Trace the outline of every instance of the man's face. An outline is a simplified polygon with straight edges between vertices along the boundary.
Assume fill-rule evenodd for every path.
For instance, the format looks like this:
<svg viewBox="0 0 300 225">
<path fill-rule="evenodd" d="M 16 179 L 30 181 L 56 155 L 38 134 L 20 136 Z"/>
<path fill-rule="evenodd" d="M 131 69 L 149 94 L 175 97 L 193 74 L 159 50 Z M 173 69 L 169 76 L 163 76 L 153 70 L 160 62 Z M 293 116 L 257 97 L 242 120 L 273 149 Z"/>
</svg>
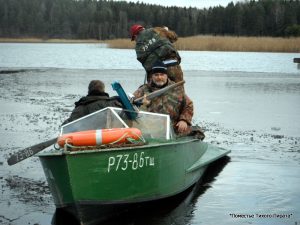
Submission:
<svg viewBox="0 0 300 225">
<path fill-rule="evenodd" d="M 152 80 L 154 84 L 158 87 L 160 87 L 164 86 L 167 82 L 168 79 L 167 74 L 163 73 L 154 73 L 152 76 Z"/>
</svg>

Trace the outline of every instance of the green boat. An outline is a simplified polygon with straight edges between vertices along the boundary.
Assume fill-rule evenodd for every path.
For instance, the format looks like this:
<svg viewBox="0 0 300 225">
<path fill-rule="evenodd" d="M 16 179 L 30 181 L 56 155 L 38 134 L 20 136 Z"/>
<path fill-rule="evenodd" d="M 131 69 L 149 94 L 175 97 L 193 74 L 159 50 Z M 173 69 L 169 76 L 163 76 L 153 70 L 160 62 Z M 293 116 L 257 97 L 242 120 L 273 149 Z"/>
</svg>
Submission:
<svg viewBox="0 0 300 225">
<path fill-rule="evenodd" d="M 103 220 L 103 215 L 107 218 L 135 206 L 157 201 L 178 195 L 191 187 L 201 178 L 209 164 L 227 155 L 230 151 L 208 144 L 193 136 L 176 137 L 172 131 L 170 124 L 170 119 L 168 115 L 145 112 L 140 111 L 134 120 L 128 119 L 128 112 L 121 109 L 108 107 L 65 125 L 61 128 L 61 135 L 90 130 L 138 127 L 142 134 L 139 139 L 128 139 L 124 144 L 105 144 L 94 146 L 74 146 L 68 142 L 62 147 L 38 154 L 52 194 L 56 208 L 71 213 L 83 225 L 97 224 Z"/>
</svg>

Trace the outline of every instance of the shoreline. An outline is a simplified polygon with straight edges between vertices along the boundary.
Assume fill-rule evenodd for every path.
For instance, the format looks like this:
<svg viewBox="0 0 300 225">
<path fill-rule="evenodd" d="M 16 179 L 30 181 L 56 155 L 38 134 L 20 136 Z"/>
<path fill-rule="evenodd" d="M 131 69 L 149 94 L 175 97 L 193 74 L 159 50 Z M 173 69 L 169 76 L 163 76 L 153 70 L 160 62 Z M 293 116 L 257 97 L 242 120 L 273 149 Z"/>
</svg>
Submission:
<svg viewBox="0 0 300 225">
<path fill-rule="evenodd" d="M 178 50 L 191 51 L 223 51 L 230 52 L 228 51 L 239 52 L 272 52 L 295 53 L 300 53 L 300 37 L 292 37 L 288 38 L 276 37 L 249 37 L 227 36 L 219 36 L 199 35 L 201 36 L 185 37 L 179 38 L 175 45 Z M 108 48 L 125 49 L 134 49 L 135 42 L 130 41 L 130 39 L 99 40 L 93 39 L 53 39 L 31 38 L 0 38 L 0 43 L 34 43 L 77 44 L 107 44 Z"/>
<path fill-rule="evenodd" d="M 0 43 L 56 43 L 69 44 L 67 43 L 73 44 L 80 43 L 78 44 L 87 43 L 104 43 L 104 42 L 99 40 L 93 39 L 56 39 L 51 39 L 33 38 L 0 38 Z"/>
</svg>

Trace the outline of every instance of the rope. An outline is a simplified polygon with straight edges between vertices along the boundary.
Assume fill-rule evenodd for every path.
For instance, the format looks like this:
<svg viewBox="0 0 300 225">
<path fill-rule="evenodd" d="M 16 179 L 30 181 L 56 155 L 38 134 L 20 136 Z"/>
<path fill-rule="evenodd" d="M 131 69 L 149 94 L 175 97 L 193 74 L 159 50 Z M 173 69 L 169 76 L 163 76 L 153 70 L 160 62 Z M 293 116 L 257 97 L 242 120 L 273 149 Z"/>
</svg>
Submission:
<svg viewBox="0 0 300 225">
<path fill-rule="evenodd" d="M 117 140 L 110 143 L 107 144 L 113 144 L 117 143 L 129 134 L 127 133 L 129 132 L 125 133 L 118 139 Z"/>
<path fill-rule="evenodd" d="M 140 140 L 144 143 L 146 143 L 145 139 L 144 139 L 143 135 L 140 136 L 136 133 L 132 131 L 130 132 L 139 138 L 139 140 Z M 136 140 L 131 138 L 127 138 L 128 141 L 132 143 L 135 143 L 136 141 Z"/>
</svg>

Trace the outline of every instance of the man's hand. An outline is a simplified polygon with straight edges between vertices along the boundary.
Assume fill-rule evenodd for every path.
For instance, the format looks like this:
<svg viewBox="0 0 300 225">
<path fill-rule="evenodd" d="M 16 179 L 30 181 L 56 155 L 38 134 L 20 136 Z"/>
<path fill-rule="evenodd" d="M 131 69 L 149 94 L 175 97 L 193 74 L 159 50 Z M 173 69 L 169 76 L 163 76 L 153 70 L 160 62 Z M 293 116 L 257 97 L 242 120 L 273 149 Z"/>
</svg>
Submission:
<svg viewBox="0 0 300 225">
<path fill-rule="evenodd" d="M 176 124 L 177 129 L 179 133 L 183 133 L 187 131 L 188 126 L 186 122 L 187 121 L 181 120 Z"/>
<path fill-rule="evenodd" d="M 151 101 L 147 99 L 147 95 L 145 94 L 143 98 L 142 104 L 145 106 L 146 106 L 150 105 Z"/>
</svg>

